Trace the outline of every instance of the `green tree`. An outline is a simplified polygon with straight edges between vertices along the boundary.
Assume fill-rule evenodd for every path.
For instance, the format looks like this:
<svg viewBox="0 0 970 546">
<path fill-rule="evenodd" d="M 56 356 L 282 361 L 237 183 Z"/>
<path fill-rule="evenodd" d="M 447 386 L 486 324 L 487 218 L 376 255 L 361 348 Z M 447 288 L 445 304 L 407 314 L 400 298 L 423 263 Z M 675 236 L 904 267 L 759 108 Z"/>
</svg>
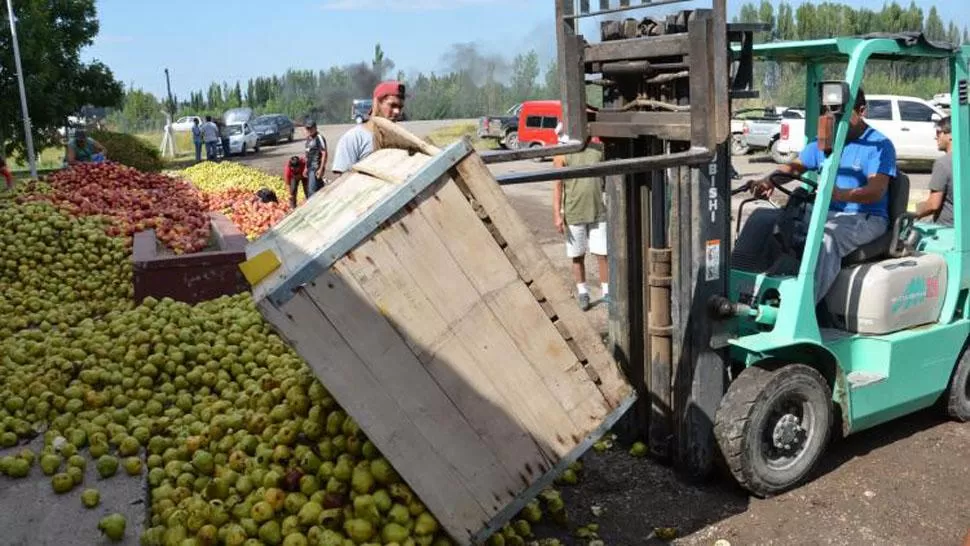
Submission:
<svg viewBox="0 0 970 546">
<path fill-rule="evenodd" d="M 517 101 L 526 100 L 532 98 L 535 90 L 536 81 L 540 73 L 538 55 L 533 49 L 527 53 L 517 55 L 513 61 L 512 90 Z"/>
<path fill-rule="evenodd" d="M 545 85 L 544 94 L 549 98 L 561 98 L 561 83 L 559 77 L 559 70 L 557 61 L 552 61 L 546 70 L 545 77 Z"/>
<path fill-rule="evenodd" d="M 62 125 L 70 115 L 78 113 L 84 106 L 111 107 L 120 105 L 124 89 L 106 66 L 98 61 L 86 63 L 80 61 L 80 51 L 91 44 L 99 29 L 94 0 L 57 1 L 43 0 L 20 0 L 16 3 L 17 27 L 28 105 L 34 139 L 38 149 L 59 143 L 56 128 Z M 0 57 L 0 145 L 5 153 L 25 152 L 26 148 L 19 94 L 12 50 L 11 34 L 7 24 L 8 16 L 5 3 L 0 5 L 0 49 L 3 53 Z"/>
<path fill-rule="evenodd" d="M 162 122 L 162 104 L 153 94 L 139 89 L 132 89 L 125 94 L 124 103 L 122 110 L 123 119 L 127 127 L 123 127 L 124 131 L 134 132 L 152 129 Z"/>
</svg>

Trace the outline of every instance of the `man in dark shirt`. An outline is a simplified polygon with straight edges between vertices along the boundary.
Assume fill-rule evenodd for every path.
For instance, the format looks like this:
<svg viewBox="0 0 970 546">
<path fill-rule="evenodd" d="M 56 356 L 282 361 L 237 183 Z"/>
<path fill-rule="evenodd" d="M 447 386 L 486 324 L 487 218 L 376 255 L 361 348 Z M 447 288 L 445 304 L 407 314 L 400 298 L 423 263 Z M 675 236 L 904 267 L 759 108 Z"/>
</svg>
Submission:
<svg viewBox="0 0 970 546">
<path fill-rule="evenodd" d="M 326 140 L 318 133 L 316 122 L 308 119 L 305 123 L 305 130 L 307 135 L 305 143 L 306 170 L 306 174 L 308 181 L 308 198 L 324 186 L 324 182 L 323 176 L 327 162 L 327 157 L 328 153 Z"/>
<path fill-rule="evenodd" d="M 932 217 L 934 222 L 943 226 L 952 227 L 954 222 L 953 207 L 953 184 L 952 127 L 951 118 L 948 116 L 937 122 L 936 135 L 938 148 L 946 154 L 936 160 L 933 167 L 929 188 L 931 193 L 927 200 L 919 204 L 916 213 L 918 218 Z"/>
</svg>

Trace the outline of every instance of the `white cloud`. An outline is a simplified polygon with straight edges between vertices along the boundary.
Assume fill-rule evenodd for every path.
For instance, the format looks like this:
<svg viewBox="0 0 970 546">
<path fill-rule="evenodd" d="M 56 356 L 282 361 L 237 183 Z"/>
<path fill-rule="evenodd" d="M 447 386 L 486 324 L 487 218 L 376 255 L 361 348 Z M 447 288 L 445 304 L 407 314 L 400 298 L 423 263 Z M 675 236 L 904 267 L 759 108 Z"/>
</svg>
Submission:
<svg viewBox="0 0 970 546">
<path fill-rule="evenodd" d="M 503 0 L 326 0 L 322 6 L 324 10 L 341 11 L 423 11 L 453 9 L 469 6 L 495 4 Z"/>
</svg>

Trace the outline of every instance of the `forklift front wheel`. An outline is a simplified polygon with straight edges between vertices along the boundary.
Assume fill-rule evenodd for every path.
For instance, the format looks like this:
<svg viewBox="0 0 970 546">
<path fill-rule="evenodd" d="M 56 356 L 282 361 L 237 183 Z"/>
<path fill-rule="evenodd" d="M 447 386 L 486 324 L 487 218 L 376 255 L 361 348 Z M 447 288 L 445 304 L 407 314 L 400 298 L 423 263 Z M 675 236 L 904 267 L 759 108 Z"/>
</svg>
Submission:
<svg viewBox="0 0 970 546">
<path fill-rule="evenodd" d="M 965 348 L 957 364 L 957 367 L 952 376 L 947 393 L 947 413 L 951 418 L 960 422 L 966 422 L 970 421 L 970 350 Z"/>
<path fill-rule="evenodd" d="M 833 409 L 830 387 L 822 375 L 812 367 L 800 364 L 789 364 L 772 369 L 754 366 L 748 368 L 733 381 L 721 402 L 716 416 L 715 433 L 720 449 L 731 472 L 740 485 L 760 497 L 776 495 L 796 486 L 807 477 L 825 450 L 833 421 Z"/>
</svg>

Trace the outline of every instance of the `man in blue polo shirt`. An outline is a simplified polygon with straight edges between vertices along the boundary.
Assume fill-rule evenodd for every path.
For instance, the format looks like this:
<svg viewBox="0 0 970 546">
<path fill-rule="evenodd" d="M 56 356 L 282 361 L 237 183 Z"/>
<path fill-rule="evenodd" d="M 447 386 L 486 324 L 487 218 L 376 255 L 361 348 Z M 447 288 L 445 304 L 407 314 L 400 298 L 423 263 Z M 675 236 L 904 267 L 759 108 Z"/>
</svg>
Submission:
<svg viewBox="0 0 970 546">
<path fill-rule="evenodd" d="M 840 273 L 842 259 L 856 249 L 885 233 L 889 225 L 889 185 L 897 173 L 895 148 L 889 139 L 865 122 L 866 100 L 861 88 L 851 114 L 849 132 L 843 151 L 833 192 L 814 281 L 816 303 L 821 302 Z M 819 148 L 818 141 L 814 140 L 807 145 L 798 159 L 779 168 L 777 172 L 800 175 L 808 171 L 820 171 L 828 154 Z M 742 235 L 761 236 L 771 231 L 777 220 L 778 210 L 752 216 Z M 756 195 L 767 198 L 773 192 L 774 186 L 766 178 L 752 183 L 752 189 Z"/>
</svg>

